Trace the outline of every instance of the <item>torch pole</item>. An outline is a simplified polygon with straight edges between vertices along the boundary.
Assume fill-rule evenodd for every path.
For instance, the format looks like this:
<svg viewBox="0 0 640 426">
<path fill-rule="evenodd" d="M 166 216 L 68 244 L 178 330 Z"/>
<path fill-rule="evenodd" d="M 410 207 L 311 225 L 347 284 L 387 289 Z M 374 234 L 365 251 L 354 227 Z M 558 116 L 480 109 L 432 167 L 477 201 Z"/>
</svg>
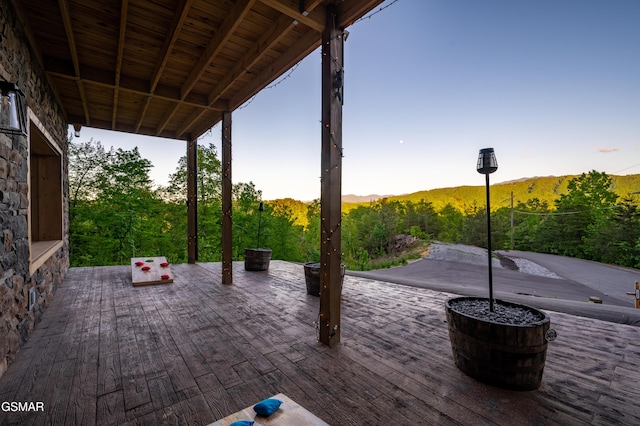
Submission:
<svg viewBox="0 0 640 426">
<path fill-rule="evenodd" d="M 258 235 L 257 248 L 260 248 L 261 227 L 261 223 L 262 209 L 262 202 L 260 203 L 259 214 L 259 220 L 258 231 Z"/>
<path fill-rule="evenodd" d="M 490 174 L 486 174 L 486 199 L 487 221 L 487 239 L 488 261 L 488 268 L 489 290 L 489 297 L 490 311 L 493 312 L 494 310 L 493 287 L 492 276 L 492 257 L 491 234 L 490 202 L 489 175 Z"/>
</svg>

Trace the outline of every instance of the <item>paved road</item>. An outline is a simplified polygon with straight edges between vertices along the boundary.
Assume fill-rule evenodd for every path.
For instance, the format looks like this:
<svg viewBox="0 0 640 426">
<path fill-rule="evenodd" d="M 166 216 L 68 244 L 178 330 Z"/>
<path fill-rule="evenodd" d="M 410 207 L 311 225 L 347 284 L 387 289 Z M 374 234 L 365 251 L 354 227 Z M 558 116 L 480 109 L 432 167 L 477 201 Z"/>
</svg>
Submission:
<svg viewBox="0 0 640 426">
<path fill-rule="evenodd" d="M 605 295 L 607 299 L 621 302 L 621 306 L 629 306 L 633 304 L 633 297 L 626 295 L 626 292 L 634 292 L 634 281 L 640 281 L 640 271 L 636 270 L 579 259 L 547 254 L 517 251 L 500 251 L 498 252 L 510 257 L 518 257 L 532 261 L 544 267 L 566 279 L 578 282 Z"/>
<path fill-rule="evenodd" d="M 550 278 L 528 274 L 503 268 L 493 268 L 494 297 L 536 307 L 627 324 L 640 325 L 640 309 L 633 309 L 633 297 L 625 295 L 626 291 L 632 291 L 634 281 L 640 279 L 639 271 L 615 267 L 598 263 L 558 256 L 511 251 L 502 253 L 509 256 L 525 258 L 535 262 L 562 277 L 562 279 Z M 424 258 L 405 266 L 381 270 L 363 272 L 347 271 L 352 275 L 458 294 L 488 297 L 488 272 L 486 266 L 453 261 Z M 588 303 L 591 296 L 602 298 L 602 304 Z"/>
</svg>

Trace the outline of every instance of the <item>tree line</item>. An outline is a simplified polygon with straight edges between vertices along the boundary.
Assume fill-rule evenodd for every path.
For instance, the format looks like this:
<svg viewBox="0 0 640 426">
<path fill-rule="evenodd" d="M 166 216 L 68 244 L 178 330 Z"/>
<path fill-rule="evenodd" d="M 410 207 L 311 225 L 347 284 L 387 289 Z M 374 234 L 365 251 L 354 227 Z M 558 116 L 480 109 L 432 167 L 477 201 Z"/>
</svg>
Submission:
<svg viewBox="0 0 640 426">
<path fill-rule="evenodd" d="M 182 157 L 167 186 L 155 188 L 150 177 L 151 162 L 141 157 L 139 150 L 105 149 L 98 141 L 79 143 L 71 141 L 69 145 L 70 259 L 72 266 L 88 266 L 128 264 L 131 257 L 164 256 L 172 263 L 187 262 L 186 157 Z M 621 197 L 611 190 L 611 178 L 604 173 L 592 171 L 569 180 L 566 193 L 552 203 L 535 198 L 491 212 L 493 248 L 545 252 L 640 268 L 640 215 L 637 195 L 631 194 Z M 406 234 L 425 242 L 437 240 L 486 247 L 486 209 L 475 201 L 461 209 L 450 204 L 438 209 L 426 198 L 418 201 L 382 199 L 344 211 L 341 225 L 343 261 L 348 269 L 370 269 L 378 258 L 388 256 L 391 242 L 397 235 Z M 233 259 L 242 261 L 244 249 L 259 246 L 272 249 L 272 258 L 299 262 L 320 261 L 320 204 L 318 200 L 308 203 L 290 199 L 266 201 L 262 212 L 258 210 L 262 192 L 251 182 L 233 184 Z M 198 147 L 198 261 L 221 261 L 222 185 L 221 162 L 214 144 Z"/>
</svg>

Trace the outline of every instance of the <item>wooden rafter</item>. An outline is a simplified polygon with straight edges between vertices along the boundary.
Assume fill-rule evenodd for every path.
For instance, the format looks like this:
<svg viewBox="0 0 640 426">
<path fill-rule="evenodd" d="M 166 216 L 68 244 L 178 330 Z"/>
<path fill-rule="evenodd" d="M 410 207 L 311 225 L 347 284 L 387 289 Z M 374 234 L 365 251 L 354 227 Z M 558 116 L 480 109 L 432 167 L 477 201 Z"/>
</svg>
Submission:
<svg viewBox="0 0 640 426">
<path fill-rule="evenodd" d="M 257 0 L 242 0 L 237 3 L 230 12 L 208 45 L 204 52 L 181 88 L 181 99 L 189 94 L 206 69 L 219 53 L 226 41 L 230 38 L 232 34 Z M 172 110 L 167 111 L 163 117 L 161 122 L 158 128 L 164 128 L 176 112 L 180 104 L 174 106 Z M 194 113 L 198 119 L 206 112 L 202 110 Z M 186 127 L 183 125 L 177 133 L 182 136 Z"/>
<path fill-rule="evenodd" d="M 164 130 L 176 113 L 179 107 L 179 106 L 183 104 L 180 100 L 176 104 L 171 107 L 166 109 L 165 113 L 161 119 L 160 119 L 158 127 L 156 129 L 156 134 L 158 135 Z M 203 113 L 207 111 L 206 109 L 200 109 L 196 111 L 200 111 Z"/>
<path fill-rule="evenodd" d="M 151 77 L 150 91 L 153 92 L 157 86 L 171 54 L 191 7 L 193 0 L 181 0 L 174 18 L 165 40 L 159 60 L 155 67 L 152 78 Z"/>
<path fill-rule="evenodd" d="M 241 0 L 236 3 L 218 30 L 201 56 L 197 64 L 187 78 L 181 89 L 181 97 L 184 98 L 193 88 L 208 66 L 213 61 L 220 51 L 225 42 L 229 39 L 235 30 L 257 0 Z"/>
<path fill-rule="evenodd" d="M 215 105 L 220 99 L 224 92 L 231 84 L 250 70 L 252 66 L 262 58 L 269 50 L 273 46 L 279 42 L 284 37 L 287 32 L 287 28 L 293 27 L 294 25 L 291 19 L 285 16 L 281 16 L 273 27 L 271 31 L 264 34 L 253 47 L 244 54 L 240 61 L 237 62 L 234 67 L 218 84 L 208 96 L 208 102 L 210 106 Z M 182 134 L 187 129 L 200 119 L 207 110 L 201 109 L 195 111 L 178 130 L 178 134 Z"/>
<path fill-rule="evenodd" d="M 229 106 L 235 109 L 247 99 L 274 80 L 274 75 L 278 76 L 285 72 L 320 45 L 320 40 L 317 39 L 317 34 L 315 30 L 309 29 L 296 43 L 289 51 L 296 52 L 303 48 L 302 54 L 285 54 L 280 56 L 273 62 L 271 66 L 265 69 L 253 78 L 251 82 L 243 87 L 239 92 L 229 99 Z"/>
<path fill-rule="evenodd" d="M 90 116 L 88 106 L 87 99 L 82 80 L 80 78 L 80 62 L 78 56 L 72 23 L 70 14 L 68 0 L 58 0 L 58 3 L 63 22 L 68 44 L 71 54 L 71 60 L 74 70 L 77 84 L 85 116 L 84 124 L 90 125 Z"/>
<path fill-rule="evenodd" d="M 197 138 L 221 120 L 223 111 L 232 111 L 279 77 L 319 46 L 328 4 L 334 4 L 343 20 L 336 25 L 343 28 L 378 5 L 382 0 L 125 0 L 8 0 L 8 5 L 13 5 L 24 28 L 27 39 L 68 121 L 86 126 L 150 135 L 184 139 L 190 134 Z"/>
<path fill-rule="evenodd" d="M 153 98 L 153 94 L 160 81 L 160 79 L 175 45 L 183 25 L 189 13 L 193 0 L 181 0 L 177 8 L 181 12 L 175 14 L 162 48 L 162 52 L 151 77 L 151 82 L 149 90 L 149 95 L 146 97 L 136 123 L 136 129 L 139 129 L 150 105 Z M 157 136 L 163 131 L 167 121 L 161 120 L 165 125 L 160 124 L 155 131 Z"/>
<path fill-rule="evenodd" d="M 115 74 L 113 106 L 112 109 L 112 128 L 115 128 L 118 108 L 118 99 L 120 79 L 125 41 L 128 10 L 128 0 L 122 0 L 121 7 L 121 12 L 119 32 L 118 48 L 116 66 Z"/>
<path fill-rule="evenodd" d="M 153 96 L 164 100 L 178 103 L 179 102 L 196 107 L 217 110 L 222 110 L 226 109 L 226 102 L 218 102 L 213 105 L 209 105 L 207 96 L 202 94 L 192 93 L 184 99 L 180 100 L 180 88 L 162 85 L 158 85 L 152 94 L 149 90 L 149 81 L 140 79 L 121 73 L 119 88 L 120 90 L 143 96 Z M 47 58 L 48 68 L 47 72 L 53 76 L 68 80 L 81 81 L 86 84 L 100 86 L 105 88 L 114 89 L 112 74 L 107 71 L 87 66 L 83 66 L 81 76 L 77 77 L 68 72 L 67 64 L 60 62 L 56 63 L 55 59 Z"/>
<path fill-rule="evenodd" d="M 309 4 L 305 5 L 305 10 L 309 13 L 306 16 L 300 11 L 299 2 L 298 0 L 261 0 L 262 3 L 271 7 L 276 10 L 305 25 L 313 29 L 317 32 L 322 32 L 324 28 L 324 23 L 326 11 L 323 7 L 316 8 L 320 3 L 319 1 L 309 2 Z"/>
<path fill-rule="evenodd" d="M 150 87 L 150 95 L 146 97 L 143 109 L 140 113 L 136 127 L 139 128 L 146 114 L 146 111 L 150 103 L 153 98 L 153 94 L 158 84 L 169 59 L 171 53 L 175 45 L 181 30 L 186 20 L 193 1 L 194 0 L 181 0 L 180 4 L 175 15 L 162 49 L 162 53 L 152 75 Z M 177 109 L 172 107 L 160 122 L 156 130 L 157 135 L 161 134 L 170 119 Z"/>
<path fill-rule="evenodd" d="M 229 86 L 239 78 L 245 74 L 275 45 L 282 39 L 290 28 L 294 26 L 293 22 L 285 16 L 281 16 L 269 32 L 265 33 L 252 48 L 243 55 L 243 56 L 216 86 L 208 96 L 209 104 L 212 105 L 219 100 Z"/>
<path fill-rule="evenodd" d="M 224 94 L 226 89 L 231 86 L 234 82 L 248 72 L 269 50 L 283 39 L 291 28 L 296 25 L 291 15 L 300 15 L 300 11 L 295 14 L 290 7 L 286 7 L 290 14 L 282 15 L 279 17 L 274 26 L 259 39 L 243 56 L 216 86 L 209 95 L 209 105 L 211 106 L 218 102 Z M 190 116 L 177 131 L 178 135 L 182 135 L 190 127 L 202 117 L 207 111 L 202 109 L 194 111 Z M 308 13 L 312 13 L 322 2 L 322 0 L 315 0 L 305 4 L 305 9 Z M 272 1 L 262 2 L 271 6 Z M 322 9 L 323 21 L 324 19 L 324 9 Z"/>
<path fill-rule="evenodd" d="M 31 45 L 38 63 L 43 70 L 44 68 L 43 54 L 36 42 L 37 39 L 28 20 L 25 19 L 23 7 L 20 0 L 12 0 L 13 6 L 23 26 L 28 40 Z M 46 73 L 46 78 L 53 91 L 54 96 L 61 108 L 63 114 L 67 117 L 67 113 L 65 105 L 61 100 L 61 98 L 57 88 L 53 83 L 50 75 Z"/>
</svg>

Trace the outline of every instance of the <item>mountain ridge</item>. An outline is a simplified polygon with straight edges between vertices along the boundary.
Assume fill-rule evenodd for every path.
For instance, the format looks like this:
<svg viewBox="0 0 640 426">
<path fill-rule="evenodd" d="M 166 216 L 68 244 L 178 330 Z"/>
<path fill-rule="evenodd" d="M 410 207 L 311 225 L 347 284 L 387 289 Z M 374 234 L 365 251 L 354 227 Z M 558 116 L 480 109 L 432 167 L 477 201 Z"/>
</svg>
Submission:
<svg viewBox="0 0 640 426">
<path fill-rule="evenodd" d="M 567 187 L 569 181 L 581 175 L 563 175 L 561 176 L 550 176 L 523 178 L 497 183 L 491 185 L 491 197 L 492 209 L 511 206 L 513 192 L 513 204 L 523 203 L 536 198 L 542 202 L 547 202 L 552 209 L 555 201 L 568 192 Z M 383 199 L 390 201 L 406 201 L 419 202 L 423 200 L 431 202 L 437 211 L 449 204 L 461 210 L 465 210 L 475 204 L 484 206 L 486 194 L 484 185 L 467 186 L 437 188 L 399 195 L 393 195 L 379 196 L 375 194 L 360 196 L 350 194 L 343 196 L 343 210 L 348 210 L 362 204 Z M 612 180 L 612 190 L 620 197 L 624 197 L 640 190 L 640 173 L 631 175 L 608 175 Z"/>
</svg>

